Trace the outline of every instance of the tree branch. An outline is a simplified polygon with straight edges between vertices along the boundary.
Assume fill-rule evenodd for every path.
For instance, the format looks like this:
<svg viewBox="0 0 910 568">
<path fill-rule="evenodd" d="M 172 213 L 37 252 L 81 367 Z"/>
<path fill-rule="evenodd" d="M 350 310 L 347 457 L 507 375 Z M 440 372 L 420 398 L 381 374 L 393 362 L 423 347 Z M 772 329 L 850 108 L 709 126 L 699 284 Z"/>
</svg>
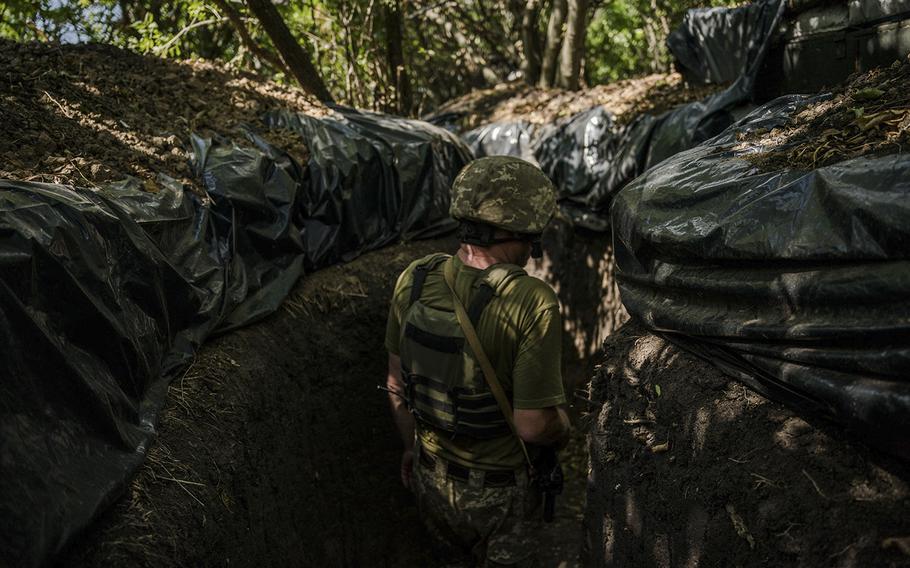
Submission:
<svg viewBox="0 0 910 568">
<path fill-rule="evenodd" d="M 242 42 L 256 57 L 276 70 L 281 72 L 290 77 L 291 72 L 279 57 L 260 46 L 251 36 L 239 12 L 226 0 L 213 0 L 216 6 L 222 10 L 239 34 Z"/>
<path fill-rule="evenodd" d="M 190 31 L 196 28 L 222 22 L 225 19 L 220 17 L 194 22 L 192 23 L 182 29 L 163 45 L 153 48 L 152 52 L 156 55 L 166 54 L 169 49 L 184 35 Z"/>
<path fill-rule="evenodd" d="M 313 64 L 309 55 L 297 41 L 288 28 L 284 20 L 270 0 L 246 0 L 247 5 L 259 21 L 270 38 L 287 66 L 302 88 L 312 94 L 322 102 L 333 103 L 334 99 L 326 87 Z"/>
</svg>

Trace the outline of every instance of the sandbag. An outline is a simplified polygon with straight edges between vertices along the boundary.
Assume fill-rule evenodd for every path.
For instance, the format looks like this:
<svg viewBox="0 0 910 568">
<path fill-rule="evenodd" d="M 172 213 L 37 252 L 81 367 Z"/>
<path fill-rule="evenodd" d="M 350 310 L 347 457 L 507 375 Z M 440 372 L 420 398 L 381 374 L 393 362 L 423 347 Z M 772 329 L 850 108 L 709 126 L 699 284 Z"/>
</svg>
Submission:
<svg viewBox="0 0 910 568">
<path fill-rule="evenodd" d="M 623 302 L 631 314 L 679 345 L 703 356 L 768 397 L 787 403 L 802 413 L 816 414 L 837 421 L 868 443 L 910 460 L 910 382 L 905 371 L 910 367 L 910 156 L 903 154 L 855 158 L 813 170 L 783 169 L 763 172 L 744 157 L 761 149 L 743 141 L 743 134 L 781 127 L 793 113 L 822 98 L 790 96 L 773 101 L 708 143 L 673 156 L 647 172 L 617 194 L 612 211 L 618 282 Z"/>
<path fill-rule="evenodd" d="M 266 124 L 287 126 L 299 132 L 310 150 L 309 162 L 303 164 L 247 127 L 246 139 L 192 136 L 194 167 L 208 194 L 200 199 L 169 178 L 160 177 L 154 193 L 143 191 L 137 179 L 97 189 L 0 180 L 0 346 L 0 478 L 0 559 L 14 566 L 41 565 L 49 560 L 122 494 L 154 441 L 157 416 L 165 404 L 169 382 L 185 370 L 205 338 L 250 323 L 274 312 L 304 272 L 342 261 L 397 240 L 433 237 L 454 228 L 448 212 L 450 184 L 471 155 L 455 135 L 428 124 L 338 108 L 333 116 L 318 119 L 283 111 L 266 116 Z"/>
<path fill-rule="evenodd" d="M 744 8 L 728 10 L 748 18 L 749 24 L 732 40 L 738 43 L 742 61 L 738 63 L 734 82 L 726 89 L 702 100 L 683 105 L 657 116 L 644 113 L 625 125 L 618 125 L 605 107 L 597 106 L 547 126 L 535 128 L 525 121 L 492 123 L 465 133 L 463 137 L 477 155 L 513 155 L 538 163 L 556 185 L 561 216 L 580 228 L 604 232 L 609 230 L 609 207 L 616 192 L 649 168 L 680 151 L 690 148 L 720 133 L 734 122 L 734 111 L 751 102 L 757 74 L 783 13 L 784 3 L 780 0 L 760 0 Z"/>
<path fill-rule="evenodd" d="M 733 82 L 746 73 L 750 64 L 764 47 L 769 34 L 776 32 L 777 14 L 764 2 L 755 2 L 741 7 L 731 8 L 703 8 L 689 10 L 678 28 L 667 37 L 667 47 L 674 56 L 677 68 L 688 82 L 696 84 L 725 84 Z"/>
<path fill-rule="evenodd" d="M 502 155 L 519 157 L 533 163 L 537 162 L 532 142 L 535 132 L 534 126 L 528 122 L 523 121 L 506 121 L 492 123 L 467 132 L 461 136 L 471 149 L 475 157 L 480 157 Z"/>
</svg>

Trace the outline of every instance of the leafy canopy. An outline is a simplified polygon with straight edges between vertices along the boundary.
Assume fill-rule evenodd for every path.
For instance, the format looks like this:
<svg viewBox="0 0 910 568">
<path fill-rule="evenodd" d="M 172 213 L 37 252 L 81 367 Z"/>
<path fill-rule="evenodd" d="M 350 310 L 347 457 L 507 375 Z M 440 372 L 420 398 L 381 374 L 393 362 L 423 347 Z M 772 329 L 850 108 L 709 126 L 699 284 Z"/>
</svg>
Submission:
<svg viewBox="0 0 910 568">
<path fill-rule="evenodd" d="M 342 102 L 359 107 L 388 110 L 395 95 L 388 67 L 389 31 L 386 18 L 390 10 L 400 10 L 402 52 L 414 93 L 414 111 L 420 113 L 448 99 L 519 77 L 523 54 L 521 22 L 526 0 L 287 0 L 275 2 L 290 29 L 309 53 L 329 89 Z M 86 0 L 6 0 L 0 7 L 0 36 L 20 41 L 105 42 L 143 53 L 168 57 L 213 59 L 234 67 L 255 71 L 278 81 L 287 81 L 283 71 L 258 58 L 243 42 L 217 2 L 201 0 L 104 0 L 93 2 Z M 584 65 L 585 81 L 590 85 L 670 69 L 670 57 L 664 44 L 667 33 L 679 24 L 686 10 L 699 5 L 732 5 L 737 0 L 603 0 L 591 2 Z M 268 37 L 241 1 L 226 0 L 240 15 L 253 40 L 267 51 L 274 51 Z M 535 24 L 540 37 L 545 37 L 551 0 L 541 0 Z"/>
</svg>

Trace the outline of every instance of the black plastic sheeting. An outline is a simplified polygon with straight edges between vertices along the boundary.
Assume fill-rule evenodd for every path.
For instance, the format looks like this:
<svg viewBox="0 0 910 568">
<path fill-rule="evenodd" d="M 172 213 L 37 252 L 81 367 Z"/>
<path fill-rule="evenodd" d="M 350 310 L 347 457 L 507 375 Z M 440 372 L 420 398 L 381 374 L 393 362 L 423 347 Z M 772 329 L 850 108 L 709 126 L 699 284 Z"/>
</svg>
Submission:
<svg viewBox="0 0 910 568">
<path fill-rule="evenodd" d="M 737 80 L 725 90 L 703 100 L 680 106 L 659 116 L 643 114 L 624 126 L 617 126 L 611 114 L 602 107 L 596 107 L 541 128 L 536 128 L 525 122 L 494 123 L 462 135 L 477 156 L 492 155 L 511 155 L 535 160 L 558 188 L 560 209 L 563 216 L 577 226 L 596 231 L 609 231 L 609 209 L 616 192 L 651 167 L 671 156 L 707 140 L 720 133 L 734 122 L 734 111 L 751 101 L 755 79 L 783 13 L 784 5 L 780 0 L 760 0 L 744 8 L 728 9 L 746 22 L 738 39 L 744 58 L 738 65 Z"/>
<path fill-rule="evenodd" d="M 455 135 L 423 123 L 340 109 L 334 117 L 316 118 L 284 112 L 268 115 L 268 123 L 298 130 L 311 150 L 308 164 L 302 164 L 250 131 L 246 142 L 193 137 L 196 170 L 212 200 L 204 203 L 170 179 L 159 179 L 159 193 L 140 192 L 138 183 L 123 182 L 97 191 L 56 185 L 0 180 L 0 478 L 0 557 L 4 565 L 39 565 L 49 560 L 120 495 L 144 459 L 171 379 L 187 368 L 195 351 L 209 335 L 254 321 L 274 311 L 304 271 L 341 261 L 397 240 L 433 237 L 453 228 L 448 213 L 449 188 L 456 174 L 470 159 L 470 153 Z"/>
<path fill-rule="evenodd" d="M 736 8 L 704 8 L 689 10 L 678 28 L 668 35 L 667 46 L 674 57 L 676 66 L 687 82 L 698 84 L 725 84 L 737 80 L 748 65 L 764 47 L 769 14 L 757 3 Z"/>
<path fill-rule="evenodd" d="M 910 158 L 905 154 L 849 160 L 812 171 L 788 170 L 763 173 L 742 157 L 759 149 L 739 141 L 740 133 L 777 127 L 814 99 L 791 96 L 769 103 L 711 142 L 672 157 L 637 179 L 617 195 L 612 211 L 618 282 L 627 311 L 678 344 L 703 356 L 763 394 L 799 409 L 837 420 L 864 441 L 906 459 L 910 459 L 910 269 Z"/>
<path fill-rule="evenodd" d="M 533 162 L 537 162 L 531 140 L 535 133 L 535 127 L 527 121 L 493 123 L 465 133 L 463 137 L 477 158 L 501 155 L 518 157 Z"/>
</svg>

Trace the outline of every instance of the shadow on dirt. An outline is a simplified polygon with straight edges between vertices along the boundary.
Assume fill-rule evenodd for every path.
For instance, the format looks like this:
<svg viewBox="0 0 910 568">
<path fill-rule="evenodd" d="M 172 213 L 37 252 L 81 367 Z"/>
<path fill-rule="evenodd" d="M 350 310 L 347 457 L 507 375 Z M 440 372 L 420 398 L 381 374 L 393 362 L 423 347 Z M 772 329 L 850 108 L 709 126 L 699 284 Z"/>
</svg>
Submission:
<svg viewBox="0 0 910 568">
<path fill-rule="evenodd" d="M 592 385 L 592 397 L 603 404 L 590 437 L 592 471 L 588 491 L 586 566 L 757 566 L 782 565 L 855 567 L 864 566 L 905 566 L 909 561 L 894 540 L 910 536 L 910 467 L 846 440 L 842 431 L 826 422 L 807 420 L 722 375 L 719 370 L 643 329 L 633 320 L 608 339 Z"/>
<path fill-rule="evenodd" d="M 279 312 L 262 323 L 230 333 L 206 345 L 185 377 L 173 381 L 158 440 L 128 495 L 112 508 L 62 561 L 66 565 L 194 566 L 257 565 L 319 566 L 431 566 L 412 496 L 398 482 L 400 443 L 388 413 L 386 395 L 375 388 L 384 379 L 387 357 L 383 344 L 388 302 L 397 275 L 411 260 L 434 251 L 454 248 L 448 241 L 426 241 L 365 255 L 354 262 L 306 275 Z"/>
<path fill-rule="evenodd" d="M 563 222 L 554 222 L 544 235 L 544 259 L 532 262 L 529 273 L 545 281 L 555 289 L 561 303 L 564 329 L 563 357 L 567 375 L 573 388 L 586 382 L 593 371 L 594 355 L 598 353 L 604 339 L 628 319 L 619 297 L 619 291 L 615 281 L 611 233 L 582 232 Z"/>
</svg>

